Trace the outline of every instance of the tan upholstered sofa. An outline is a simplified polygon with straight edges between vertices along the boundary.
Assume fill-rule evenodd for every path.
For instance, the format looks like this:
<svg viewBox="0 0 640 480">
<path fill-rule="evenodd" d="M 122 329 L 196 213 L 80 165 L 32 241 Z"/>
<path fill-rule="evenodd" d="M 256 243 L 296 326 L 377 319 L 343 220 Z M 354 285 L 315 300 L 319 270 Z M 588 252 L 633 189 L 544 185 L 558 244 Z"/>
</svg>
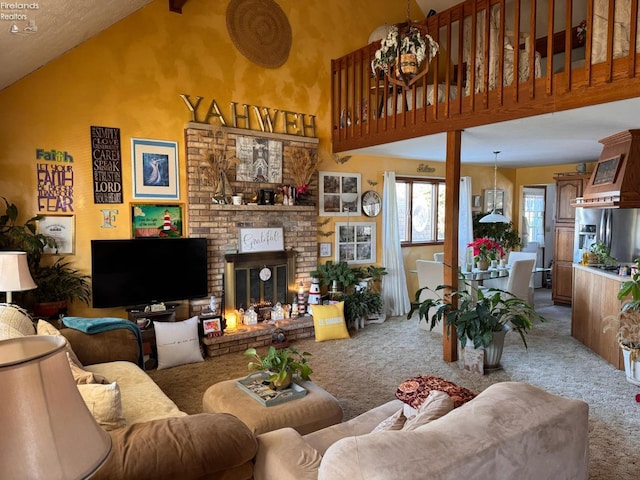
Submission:
<svg viewBox="0 0 640 480">
<path fill-rule="evenodd" d="M 77 330 L 64 328 L 59 331 L 68 341 L 85 370 L 102 375 L 110 382 L 116 382 L 119 388 L 123 415 L 127 425 L 109 431 L 112 438 L 112 450 L 106 462 L 92 478 L 113 480 L 122 479 L 251 479 L 257 444 L 254 435 L 239 419 L 227 414 L 207 414 L 188 415 L 180 410 L 161 390 L 145 372 L 137 366 L 140 350 L 135 333 L 127 329 L 119 329 L 88 335 Z M 14 307 L 0 305 L 0 339 L 37 333 L 30 319 Z"/>
<path fill-rule="evenodd" d="M 349 421 L 302 436 L 292 429 L 281 429 L 259 435 L 254 471 L 254 480 L 305 480 L 309 479 L 334 480 L 365 479 L 369 480 L 460 479 L 584 479 L 588 479 L 588 405 L 584 402 L 556 396 L 525 383 L 505 382 L 492 385 L 472 400 L 441 417 L 412 431 L 385 431 L 370 433 L 374 427 L 403 407 L 403 403 L 396 399 Z"/>
</svg>

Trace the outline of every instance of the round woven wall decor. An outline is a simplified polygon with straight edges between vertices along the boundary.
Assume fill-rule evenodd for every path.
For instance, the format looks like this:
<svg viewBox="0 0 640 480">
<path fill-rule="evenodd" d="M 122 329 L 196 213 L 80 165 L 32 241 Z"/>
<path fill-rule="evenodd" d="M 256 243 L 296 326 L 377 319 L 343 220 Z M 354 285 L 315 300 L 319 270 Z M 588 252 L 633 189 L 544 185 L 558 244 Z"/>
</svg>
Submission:
<svg viewBox="0 0 640 480">
<path fill-rule="evenodd" d="M 279 5 L 274 0 L 231 0 L 226 11 L 226 21 L 229 34 L 236 48 L 248 59 L 252 62 L 267 68 L 276 68 L 284 64 L 288 57 L 292 42 L 291 27 L 285 14 Z"/>
</svg>

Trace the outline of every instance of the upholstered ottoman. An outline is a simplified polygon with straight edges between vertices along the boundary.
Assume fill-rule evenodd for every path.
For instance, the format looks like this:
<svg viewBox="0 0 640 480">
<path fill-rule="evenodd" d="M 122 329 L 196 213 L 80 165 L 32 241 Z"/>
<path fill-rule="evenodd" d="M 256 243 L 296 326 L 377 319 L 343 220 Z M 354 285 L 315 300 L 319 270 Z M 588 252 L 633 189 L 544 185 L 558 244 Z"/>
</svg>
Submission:
<svg viewBox="0 0 640 480">
<path fill-rule="evenodd" d="M 249 427 L 256 435 L 286 427 L 291 427 L 303 435 L 341 422 L 343 417 L 343 411 L 337 400 L 330 394 L 312 382 L 305 381 L 297 382 L 307 390 L 305 397 L 266 407 L 239 388 L 234 379 L 217 383 L 208 388 L 203 397 L 203 412 L 210 413 L 228 413 L 234 415 Z"/>
</svg>

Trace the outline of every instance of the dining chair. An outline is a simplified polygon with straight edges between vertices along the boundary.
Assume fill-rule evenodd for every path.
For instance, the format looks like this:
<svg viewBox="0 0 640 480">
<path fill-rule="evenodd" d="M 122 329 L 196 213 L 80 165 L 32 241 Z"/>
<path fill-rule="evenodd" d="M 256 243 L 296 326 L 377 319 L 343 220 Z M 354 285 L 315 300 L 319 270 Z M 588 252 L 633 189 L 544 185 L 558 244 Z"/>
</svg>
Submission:
<svg viewBox="0 0 640 480">
<path fill-rule="evenodd" d="M 439 295 L 435 293 L 435 289 L 444 282 L 444 266 L 442 262 L 418 259 L 420 260 L 416 260 L 416 265 L 418 277 L 418 282 L 419 288 L 429 287 L 429 290 L 423 290 L 418 301 L 422 302 L 427 299 L 432 298 L 439 298 Z M 432 308 L 427 316 L 426 322 L 423 318 L 420 321 L 420 327 L 429 330 L 429 324 L 428 320 L 431 313 Z"/>
<path fill-rule="evenodd" d="M 434 261 L 442 263 L 444 263 L 444 252 L 438 252 L 433 254 L 434 260 Z"/>
<path fill-rule="evenodd" d="M 531 280 L 536 260 L 534 259 L 524 259 L 522 260 L 515 260 L 511 265 L 506 290 L 519 298 L 528 302 L 533 308 L 534 302 L 534 289 L 531 284 Z"/>
</svg>

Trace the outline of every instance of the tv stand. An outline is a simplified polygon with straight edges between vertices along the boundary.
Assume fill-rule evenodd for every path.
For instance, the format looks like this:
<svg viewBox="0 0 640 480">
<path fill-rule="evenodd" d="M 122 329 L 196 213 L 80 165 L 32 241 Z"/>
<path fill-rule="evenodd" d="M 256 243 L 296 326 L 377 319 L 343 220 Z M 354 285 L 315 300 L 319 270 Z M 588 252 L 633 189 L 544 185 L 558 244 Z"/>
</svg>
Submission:
<svg viewBox="0 0 640 480">
<path fill-rule="evenodd" d="M 127 309 L 129 320 L 137 324 L 137 319 L 147 319 L 151 320 L 150 326 L 141 330 L 141 334 L 143 345 L 144 354 L 149 354 L 150 358 L 145 364 L 146 369 L 152 369 L 157 367 L 157 350 L 155 332 L 153 325 L 153 321 L 164 322 L 176 322 L 176 309 L 177 303 L 171 306 L 167 306 L 166 310 L 153 312 L 151 311 L 144 312 L 145 307 Z"/>
</svg>

